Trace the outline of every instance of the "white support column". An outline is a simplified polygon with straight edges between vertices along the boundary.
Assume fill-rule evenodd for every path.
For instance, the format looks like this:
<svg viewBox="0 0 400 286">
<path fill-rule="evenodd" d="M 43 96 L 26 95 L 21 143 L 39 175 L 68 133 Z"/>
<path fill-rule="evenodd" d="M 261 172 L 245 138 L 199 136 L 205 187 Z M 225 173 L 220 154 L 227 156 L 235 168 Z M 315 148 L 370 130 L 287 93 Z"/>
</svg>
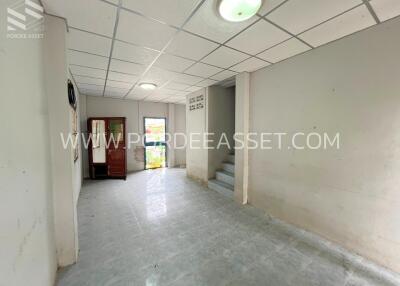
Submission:
<svg viewBox="0 0 400 286">
<path fill-rule="evenodd" d="M 169 135 L 169 138 L 166 138 L 170 140 L 168 149 L 167 154 L 168 167 L 171 168 L 175 167 L 175 149 L 173 137 L 175 132 L 175 104 L 170 103 L 169 105 L 168 103 L 168 120 L 167 127 Z"/>
<path fill-rule="evenodd" d="M 249 131 L 249 110 L 250 80 L 250 74 L 246 72 L 236 76 L 235 112 L 235 133 L 240 135 L 240 139 L 246 138 Z M 247 141 L 245 141 L 244 148 L 235 150 L 235 185 L 234 196 L 236 201 L 242 204 L 247 204 L 248 200 L 248 179 L 249 155 L 247 145 Z"/>
<path fill-rule="evenodd" d="M 67 70 L 66 41 L 66 26 L 64 20 L 60 18 L 46 15 L 45 20 L 44 53 L 46 93 L 48 100 L 49 124 L 51 150 L 52 180 L 54 207 L 54 218 L 56 245 L 58 264 L 61 267 L 76 263 L 78 255 L 78 243 L 76 202 L 74 196 L 74 161 L 71 147 L 64 148 L 61 139 L 61 133 L 66 139 L 71 130 L 71 108 L 68 102 L 67 95 L 67 81 L 68 77 Z"/>
</svg>

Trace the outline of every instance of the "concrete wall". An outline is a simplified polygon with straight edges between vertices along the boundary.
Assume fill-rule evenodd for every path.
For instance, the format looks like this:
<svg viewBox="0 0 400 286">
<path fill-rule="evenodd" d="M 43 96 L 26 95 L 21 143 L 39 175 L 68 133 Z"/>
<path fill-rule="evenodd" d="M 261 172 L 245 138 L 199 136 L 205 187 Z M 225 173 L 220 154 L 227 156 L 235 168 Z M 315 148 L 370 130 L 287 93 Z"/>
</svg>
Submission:
<svg viewBox="0 0 400 286">
<path fill-rule="evenodd" d="M 167 118 L 167 126 L 170 119 L 169 116 L 168 104 L 164 103 L 158 103 L 118 99 L 99 97 L 87 96 L 86 101 L 86 112 L 87 118 L 92 117 L 110 117 L 114 116 L 127 118 L 126 127 L 126 133 L 138 133 L 143 135 L 143 117 L 163 117 Z M 144 169 L 144 163 L 143 158 L 138 158 L 138 148 L 143 147 L 141 143 L 133 144 L 130 149 L 127 149 L 127 159 L 128 171 L 136 171 Z"/>
<path fill-rule="evenodd" d="M 182 133 L 182 134 L 186 134 L 186 106 L 181 104 L 177 104 L 179 105 L 175 105 L 175 131 L 177 134 Z M 179 149 L 182 145 L 183 147 L 185 143 L 183 136 L 177 136 L 176 145 L 177 149 L 175 149 L 175 165 L 178 166 L 182 166 L 186 165 L 186 148 L 182 149 Z"/>
<path fill-rule="evenodd" d="M 208 97 L 207 106 L 208 122 L 207 131 L 211 134 L 209 139 L 213 141 L 209 145 L 210 149 L 208 151 L 208 178 L 214 178 L 217 169 L 221 168 L 221 164 L 229 153 L 233 151 L 234 145 L 233 136 L 235 132 L 235 92 L 234 88 L 226 88 L 218 86 L 213 86 L 208 88 Z M 227 137 L 222 137 L 224 133 Z M 228 142 L 229 146 L 224 144 Z M 218 145 L 220 145 L 218 149 Z"/>
<path fill-rule="evenodd" d="M 186 150 L 187 172 L 188 176 L 197 180 L 204 184 L 208 181 L 208 150 L 203 148 L 204 142 L 203 134 L 207 132 L 207 89 L 204 88 L 187 96 L 186 113 L 186 133 L 188 137 L 188 145 Z M 204 108 L 190 111 L 189 106 L 190 98 L 202 95 L 205 97 Z M 189 141 L 193 142 L 191 147 Z M 192 141 L 189 137 L 192 136 Z"/>
<path fill-rule="evenodd" d="M 6 20 L 7 6 L 16 2 L 7 0 L 0 2 L 0 65 L 0 118 L 2 123 L 2 134 L 0 142 L 0 243 L 0 286 L 15 285 L 49 286 L 54 284 L 57 265 L 53 218 L 53 201 L 51 179 L 51 163 L 49 150 L 50 146 L 48 124 L 49 120 L 43 73 L 43 40 L 19 39 L 6 39 Z"/>
<path fill-rule="evenodd" d="M 251 204 L 264 209 L 273 216 L 319 234 L 391 269 L 400 272 L 400 129 L 400 59 L 399 55 L 400 45 L 400 19 L 398 18 L 354 35 L 251 74 L 250 97 L 250 132 L 327 132 L 331 134 L 339 132 L 341 137 L 341 150 L 330 149 L 321 151 L 284 149 L 280 150 L 250 150 L 249 173 L 249 200 Z"/>
</svg>

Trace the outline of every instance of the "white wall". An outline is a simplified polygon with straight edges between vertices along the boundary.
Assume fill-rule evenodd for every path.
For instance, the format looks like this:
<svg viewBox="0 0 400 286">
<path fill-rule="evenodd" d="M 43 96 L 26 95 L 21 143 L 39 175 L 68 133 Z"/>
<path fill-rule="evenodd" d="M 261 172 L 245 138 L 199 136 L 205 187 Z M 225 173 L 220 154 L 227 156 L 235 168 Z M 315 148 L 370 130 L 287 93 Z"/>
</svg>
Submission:
<svg viewBox="0 0 400 286">
<path fill-rule="evenodd" d="M 86 95 L 80 94 L 79 97 L 79 103 L 80 123 L 80 127 L 81 133 L 83 133 L 86 137 L 87 133 L 87 124 L 86 103 Z M 84 144 L 81 144 L 82 165 L 82 179 L 85 178 L 89 178 L 89 166 L 88 153 L 86 149 L 85 148 Z"/>
<path fill-rule="evenodd" d="M 72 166 L 73 170 L 72 171 L 73 180 L 74 200 L 77 208 L 77 205 L 83 181 L 83 158 L 82 145 L 81 137 L 79 137 L 79 147 L 78 145 L 79 151 L 78 160 L 72 162 Z M 75 82 L 69 71 L 68 73 L 68 77 L 74 85 L 75 95 L 77 103 L 76 113 L 78 117 L 77 126 L 77 131 L 80 135 L 82 131 L 81 121 L 82 123 L 82 115 L 85 116 L 86 114 L 86 104 L 85 100 L 82 100 L 79 91 Z M 70 113 L 70 118 L 71 122 L 73 114 L 72 111 L 73 109 L 69 107 Z M 72 123 L 71 125 L 71 131 L 72 129 Z"/>
<path fill-rule="evenodd" d="M 341 150 L 314 151 L 308 150 L 301 151 L 289 150 L 250 150 L 249 193 L 249 203 L 266 210 L 269 214 L 306 229 L 315 232 L 387 267 L 400 272 L 400 129 L 400 36 L 400 18 L 393 20 L 286 61 L 251 74 L 250 103 L 250 132 L 327 132 L 331 134 L 341 133 Z"/>
<path fill-rule="evenodd" d="M 175 104 L 175 132 L 178 133 L 186 134 L 186 106 L 181 104 L 177 104 L 176 106 Z M 182 166 L 186 165 L 186 148 L 184 149 L 175 149 L 175 166 Z M 178 148 L 182 146 L 184 146 L 185 142 L 184 138 L 181 136 L 177 136 L 176 145 Z"/>
<path fill-rule="evenodd" d="M 206 112 L 207 100 L 207 89 L 204 88 L 187 96 L 186 113 L 186 133 L 188 137 L 188 145 L 186 150 L 187 172 L 188 176 L 197 180 L 204 184 L 208 181 L 208 149 L 203 148 L 204 142 L 204 138 L 203 134 L 207 132 L 207 116 Z M 190 98 L 194 97 L 201 95 L 205 96 L 204 108 L 190 111 L 189 109 L 190 103 L 189 105 Z M 192 146 L 190 146 L 190 140 L 192 142 Z M 192 141 L 190 138 L 192 135 Z"/>
<path fill-rule="evenodd" d="M 67 94 L 67 83 L 68 77 L 66 53 L 66 26 L 64 20 L 51 16 L 45 16 L 45 23 L 44 48 L 44 69 L 49 117 L 50 138 L 51 146 L 48 150 L 51 154 L 52 174 L 52 182 L 54 197 L 54 215 L 56 242 L 58 265 L 63 266 L 69 265 L 76 262 L 78 254 L 78 241 L 77 218 L 76 204 L 80 190 L 81 182 L 80 156 L 78 161 L 74 162 L 72 146 L 65 148 L 62 143 L 60 133 L 67 137 L 72 131 L 72 109 L 69 104 Z"/>
<path fill-rule="evenodd" d="M 250 74 L 246 72 L 236 75 L 235 98 L 235 134 L 242 134 L 242 138 L 238 137 L 240 139 L 247 138 L 249 131 L 249 120 L 250 118 L 249 113 L 250 105 L 249 107 L 250 81 Z M 243 140 L 244 148 L 237 148 L 235 151 L 235 176 L 234 197 L 237 202 L 243 204 L 247 204 L 248 200 L 248 182 L 249 154 L 247 146 L 247 142 Z M 240 147 L 239 141 L 234 147 Z"/>
<path fill-rule="evenodd" d="M 228 154 L 233 151 L 234 145 L 233 137 L 235 130 L 235 92 L 234 88 L 227 88 L 219 86 L 213 86 L 208 88 L 207 106 L 208 110 L 208 124 L 207 129 L 208 133 L 213 134 L 209 139 L 213 141 L 209 145 L 210 149 L 208 152 L 208 178 L 214 178 L 216 174 L 216 170 L 220 168 L 222 163 Z M 229 146 L 224 145 L 226 142 L 225 137 L 221 137 L 224 133 L 229 144 Z M 217 149 L 220 140 L 222 140 L 220 145 Z"/>
<path fill-rule="evenodd" d="M 114 116 L 119 117 L 127 117 L 126 128 L 126 133 L 138 133 L 143 135 L 143 117 L 165 117 L 167 120 L 167 126 L 170 119 L 169 117 L 168 104 L 164 103 L 157 103 L 142 101 L 125 100 L 110 98 L 87 96 L 86 101 L 86 112 L 87 118 L 94 117 L 110 117 Z M 129 149 L 127 149 L 127 159 L 128 171 L 138 171 L 144 169 L 144 165 L 143 158 L 139 159 L 135 153 L 136 147 L 144 147 L 139 143 L 133 146 Z"/>
<path fill-rule="evenodd" d="M 53 202 L 51 181 L 50 148 L 48 123 L 49 121 L 43 74 L 43 40 L 25 40 L 6 39 L 6 7 L 15 1 L 8 0 L 0 2 L 0 59 L 0 118 L 2 123 L 2 134 L 0 142 L 0 257 L 0 286 L 21 286 L 25 285 L 40 286 L 49 286 L 54 284 L 57 266 L 53 219 Z"/>
</svg>

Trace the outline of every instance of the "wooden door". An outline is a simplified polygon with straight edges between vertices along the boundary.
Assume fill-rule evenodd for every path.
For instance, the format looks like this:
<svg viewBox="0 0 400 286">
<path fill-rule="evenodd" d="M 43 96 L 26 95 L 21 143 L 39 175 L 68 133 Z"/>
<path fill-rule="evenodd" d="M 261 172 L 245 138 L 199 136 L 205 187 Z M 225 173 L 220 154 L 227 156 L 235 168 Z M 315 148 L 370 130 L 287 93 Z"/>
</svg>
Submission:
<svg viewBox="0 0 400 286">
<path fill-rule="evenodd" d="M 108 172 L 109 177 L 126 177 L 126 155 L 125 132 L 125 118 L 109 118 L 108 121 L 108 144 L 109 144 L 107 152 Z"/>
</svg>

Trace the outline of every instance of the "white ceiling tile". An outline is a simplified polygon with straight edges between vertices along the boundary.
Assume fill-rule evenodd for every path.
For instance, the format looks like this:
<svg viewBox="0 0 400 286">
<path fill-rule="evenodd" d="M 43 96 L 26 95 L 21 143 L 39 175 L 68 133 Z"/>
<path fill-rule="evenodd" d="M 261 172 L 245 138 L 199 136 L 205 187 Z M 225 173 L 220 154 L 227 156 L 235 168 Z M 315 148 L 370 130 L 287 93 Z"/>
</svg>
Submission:
<svg viewBox="0 0 400 286">
<path fill-rule="evenodd" d="M 89 77 L 83 76 L 74 75 L 73 77 L 76 82 L 76 83 L 89 84 L 100 85 L 104 85 L 105 81 L 104 79 L 96 78 Z"/>
<path fill-rule="evenodd" d="M 182 56 L 188 58 L 195 60 L 199 60 L 200 59 L 218 47 L 218 44 L 190 34 L 185 32 L 181 31 L 174 39 L 172 43 L 169 46 L 166 51 L 169 53 Z"/>
<path fill-rule="evenodd" d="M 264 20 L 261 20 L 237 36 L 227 43 L 227 45 L 243 51 L 248 53 L 254 55 L 283 41 L 292 37 L 287 33 L 273 25 Z"/>
<path fill-rule="evenodd" d="M 143 100 L 144 97 L 145 99 L 145 96 L 143 95 L 137 95 L 135 94 L 131 93 L 127 95 L 124 99 L 128 100 L 132 100 L 139 101 Z"/>
<path fill-rule="evenodd" d="M 109 80 L 126 82 L 131 83 L 132 83 L 136 82 L 139 78 L 139 76 L 135 75 L 133 75 L 121 73 L 110 71 L 109 70 L 108 78 Z"/>
<path fill-rule="evenodd" d="M 253 57 L 253 58 L 247 60 L 231 68 L 233 70 L 239 72 L 252 72 L 269 65 L 268 63 L 261 60 Z"/>
<path fill-rule="evenodd" d="M 101 93 L 104 89 L 104 84 L 102 85 L 87 84 L 81 83 L 77 83 L 77 85 L 80 91 L 81 89 L 86 90 L 92 90 L 101 91 Z"/>
<path fill-rule="evenodd" d="M 216 5 L 216 1 L 209 0 L 204 2 L 200 9 L 199 9 L 185 26 L 184 28 L 189 31 L 202 36 L 220 43 L 224 42 L 242 30 L 253 22 L 259 18 L 256 16 L 248 20 L 241 22 L 230 22 L 223 20 L 221 16 L 217 12 Z"/>
<path fill-rule="evenodd" d="M 120 88 L 112 87 L 108 85 L 107 84 L 104 95 L 107 97 L 123 97 L 128 93 L 129 89 Z"/>
<path fill-rule="evenodd" d="M 189 87 L 191 88 L 185 89 L 190 92 L 194 92 L 199 90 L 203 88 L 204 87 L 194 86 Z"/>
<path fill-rule="evenodd" d="M 290 0 L 270 14 L 269 14 L 267 18 L 294 34 L 300 33 L 337 15 L 357 5 L 362 3 L 362 0 Z"/>
<path fill-rule="evenodd" d="M 381 21 L 385 21 L 392 18 L 400 15 L 400 1 L 398 0 L 373 0 L 370 2 L 372 6 L 378 17 Z"/>
<path fill-rule="evenodd" d="M 113 71 L 130 74 L 135 75 L 139 75 L 143 73 L 145 69 L 145 66 L 138 64 L 127 62 L 122 61 L 114 59 L 112 59 L 110 65 L 110 70 Z"/>
<path fill-rule="evenodd" d="M 197 63 L 184 72 L 186 72 L 186 73 L 206 78 L 211 76 L 223 70 L 221 69 L 216 67 L 201 63 Z"/>
<path fill-rule="evenodd" d="M 175 90 L 163 88 L 162 89 L 158 89 L 156 92 L 156 94 L 167 96 L 175 95 L 178 91 L 179 90 Z"/>
<path fill-rule="evenodd" d="M 144 98 L 149 96 L 155 92 L 152 90 L 145 90 L 137 86 L 128 94 L 127 98 L 128 97 L 132 99 L 138 100 L 142 100 Z"/>
<path fill-rule="evenodd" d="M 178 27 L 185 21 L 198 1 L 196 0 L 141 0 L 137 1 L 127 0 L 123 0 L 123 6 L 133 10 L 141 13 L 147 16 Z"/>
<path fill-rule="evenodd" d="M 262 53 L 257 55 L 259 57 L 267 61 L 274 63 L 278 62 L 287 58 L 289 58 L 296 55 L 304 52 L 311 49 L 310 47 L 295 38 L 293 38 L 272 48 Z"/>
<path fill-rule="evenodd" d="M 119 81 L 108 80 L 107 83 L 107 87 L 111 87 L 123 89 L 130 89 L 133 85 L 132 83 L 128 83 Z"/>
<path fill-rule="evenodd" d="M 206 80 L 200 82 L 196 84 L 197 86 L 202 87 L 206 87 L 216 84 L 218 81 L 210 79 L 206 79 Z"/>
<path fill-rule="evenodd" d="M 114 43 L 113 54 L 112 58 L 143 64 L 149 64 L 158 56 L 159 52 L 151 49 L 136 46 L 124 43 L 117 40 Z"/>
<path fill-rule="evenodd" d="M 186 97 L 178 96 L 171 96 L 173 97 L 169 97 L 163 100 L 163 102 L 172 103 L 183 102 L 181 101 L 186 100 Z"/>
<path fill-rule="evenodd" d="M 116 5 L 120 4 L 119 3 L 119 0 L 104 0 L 107 1 Z"/>
<path fill-rule="evenodd" d="M 78 0 L 48 0 L 43 2 L 47 13 L 63 17 L 67 19 L 68 25 L 74 27 L 112 37 L 114 28 L 117 8 L 113 6 L 98 0 L 84 0 L 86 1 Z"/>
<path fill-rule="evenodd" d="M 169 96 L 165 95 L 157 94 L 153 94 L 149 96 L 144 99 L 146 101 L 158 102 L 167 98 Z"/>
<path fill-rule="evenodd" d="M 169 82 L 168 84 L 164 86 L 165 89 L 178 90 L 184 90 L 190 87 L 190 85 L 179 83 L 173 82 Z"/>
<path fill-rule="evenodd" d="M 177 91 L 175 95 L 178 96 L 182 96 L 180 97 L 188 95 L 190 92 L 191 91 Z"/>
<path fill-rule="evenodd" d="M 142 79 L 141 82 L 153 83 L 157 85 L 157 86 L 161 86 L 173 78 L 177 75 L 177 73 L 169 71 L 156 67 L 152 67 L 146 74 Z"/>
<path fill-rule="evenodd" d="M 119 23 L 116 38 L 122 40 L 136 44 L 141 46 L 155 49 L 160 50 L 163 48 L 176 32 L 176 29 L 172 28 L 168 26 L 132 13 L 122 10 L 121 9 Z"/>
<path fill-rule="evenodd" d="M 285 1 L 287 0 L 267 0 L 269 1 L 264 1 L 262 6 L 259 11 L 259 14 L 264 15 L 265 15 L 277 7 Z"/>
<path fill-rule="evenodd" d="M 185 74 L 179 74 L 173 79 L 175 82 L 182 83 L 192 85 L 197 83 L 198 82 L 202 81 L 204 78 L 196 76 Z"/>
<path fill-rule="evenodd" d="M 232 49 L 227 47 L 222 46 L 215 51 L 202 60 L 202 62 L 210 64 L 224 68 L 227 68 L 240 62 L 247 58 L 249 58 L 249 56 L 245 54 Z"/>
<path fill-rule="evenodd" d="M 316 47 L 335 40 L 363 29 L 376 24 L 368 9 L 363 5 L 346 13 L 333 19 L 302 34 L 299 37 L 312 45 Z"/>
<path fill-rule="evenodd" d="M 224 80 L 228 78 L 230 78 L 236 75 L 237 73 L 232 71 L 227 70 L 223 71 L 222 72 L 215 75 L 210 78 L 220 81 Z"/>
<path fill-rule="evenodd" d="M 101 96 L 102 98 L 103 94 L 103 90 L 99 91 L 101 90 L 84 89 L 79 89 L 80 93 L 80 94 L 92 96 Z"/>
<path fill-rule="evenodd" d="M 68 48 L 83 51 L 108 57 L 110 55 L 111 45 L 112 40 L 108 38 L 84 32 L 70 28 L 67 37 L 67 44 Z"/>
<path fill-rule="evenodd" d="M 194 61 L 175 56 L 167 54 L 162 54 L 157 60 L 154 65 L 155 66 L 165 69 L 178 72 L 182 72 L 183 71 L 190 66 L 196 62 Z"/>
<path fill-rule="evenodd" d="M 68 63 L 71 64 L 79 65 L 96 68 L 102 69 L 106 70 L 108 66 L 108 58 L 89 54 L 86 53 L 73 51 L 69 50 L 68 53 Z"/>
<path fill-rule="evenodd" d="M 72 74 L 77 75 L 93 77 L 97 78 L 101 78 L 105 79 L 106 75 L 106 71 L 104 70 L 92 68 L 85 67 L 74 65 L 70 65 L 70 67 Z"/>
</svg>

